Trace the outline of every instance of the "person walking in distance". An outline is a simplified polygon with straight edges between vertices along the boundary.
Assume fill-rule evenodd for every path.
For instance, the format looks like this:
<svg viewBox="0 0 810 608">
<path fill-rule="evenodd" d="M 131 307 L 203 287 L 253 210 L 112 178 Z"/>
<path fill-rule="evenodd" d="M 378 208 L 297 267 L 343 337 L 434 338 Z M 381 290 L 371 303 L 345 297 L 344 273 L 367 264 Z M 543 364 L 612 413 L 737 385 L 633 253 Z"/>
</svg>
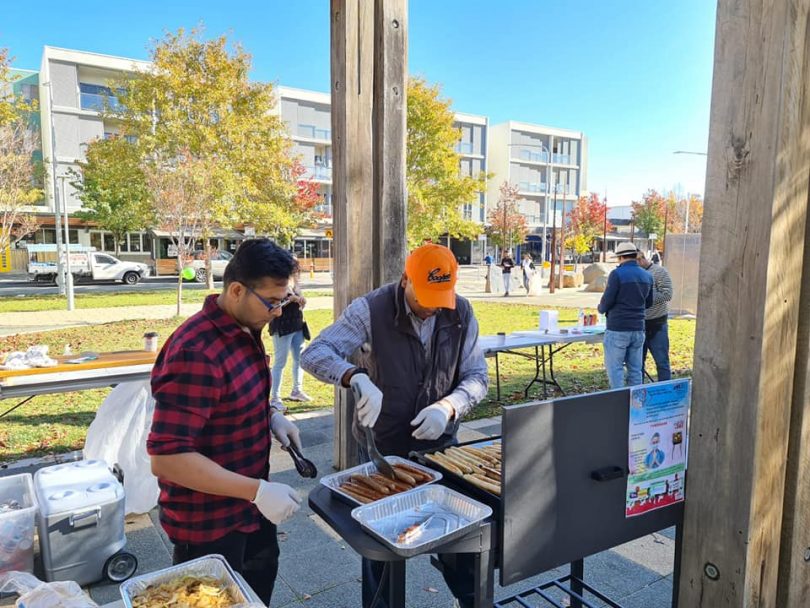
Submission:
<svg viewBox="0 0 810 608">
<path fill-rule="evenodd" d="M 504 297 L 510 296 L 511 277 L 512 270 L 516 265 L 512 255 L 512 249 L 506 251 L 501 260 L 500 266 L 502 270 L 502 275 L 504 287 Z"/>
<path fill-rule="evenodd" d="M 668 323 L 669 303 L 673 296 L 673 284 L 669 273 L 666 268 L 649 260 L 640 252 L 637 259 L 639 266 L 649 272 L 653 279 L 652 306 L 645 310 L 645 338 L 642 357 L 643 365 L 646 365 L 647 353 L 651 352 L 657 369 L 657 381 L 671 380 L 671 374 L 669 348 Z"/>
<path fill-rule="evenodd" d="M 607 316 L 607 328 L 603 338 L 604 360 L 611 389 L 642 384 L 642 359 L 645 334 L 645 310 L 651 306 L 653 301 L 653 277 L 640 267 L 637 261 L 638 250 L 632 242 L 622 242 L 617 247 L 615 252 L 620 264 L 610 273 L 605 291 L 598 306 L 598 311 Z"/>
</svg>

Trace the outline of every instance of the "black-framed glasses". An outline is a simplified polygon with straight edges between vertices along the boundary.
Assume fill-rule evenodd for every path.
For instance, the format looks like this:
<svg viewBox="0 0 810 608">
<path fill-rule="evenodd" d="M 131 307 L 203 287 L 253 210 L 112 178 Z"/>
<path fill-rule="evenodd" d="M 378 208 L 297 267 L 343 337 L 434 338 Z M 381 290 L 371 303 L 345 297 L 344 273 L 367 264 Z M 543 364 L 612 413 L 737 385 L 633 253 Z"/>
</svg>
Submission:
<svg viewBox="0 0 810 608">
<path fill-rule="evenodd" d="M 290 302 L 289 296 L 283 299 L 277 303 L 270 302 L 257 293 L 254 289 L 246 285 L 245 286 L 246 289 L 262 302 L 269 312 L 272 312 L 285 306 Z"/>
</svg>

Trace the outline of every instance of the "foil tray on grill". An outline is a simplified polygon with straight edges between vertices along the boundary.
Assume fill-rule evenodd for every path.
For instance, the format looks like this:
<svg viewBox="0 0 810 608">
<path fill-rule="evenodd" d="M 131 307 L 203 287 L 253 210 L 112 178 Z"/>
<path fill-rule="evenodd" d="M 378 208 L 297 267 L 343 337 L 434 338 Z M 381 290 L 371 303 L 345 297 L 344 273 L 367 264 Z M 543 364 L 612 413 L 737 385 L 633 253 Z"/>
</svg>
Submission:
<svg viewBox="0 0 810 608">
<path fill-rule="evenodd" d="M 231 568 L 223 556 L 216 554 L 199 558 L 161 570 L 131 578 L 120 585 L 120 591 L 125 608 L 133 608 L 133 599 L 151 587 L 170 582 L 185 576 L 214 578 L 226 584 L 228 590 L 235 601 L 232 608 L 257 608 L 265 606 L 249 586 Z"/>
<path fill-rule="evenodd" d="M 466 534 L 492 515 L 492 508 L 445 486 L 437 485 L 427 485 L 353 509 L 351 515 L 363 529 L 379 540 L 395 553 L 405 558 L 432 551 L 436 548 Z M 408 532 L 414 535 L 409 538 Z"/>
<path fill-rule="evenodd" d="M 369 475 L 378 471 L 372 462 L 368 462 L 349 469 L 325 476 L 321 478 L 320 483 L 330 489 L 335 496 L 353 506 L 362 504 L 340 489 L 340 485 L 351 478 L 352 474 L 358 474 Z M 424 483 L 416 487 L 422 487 L 436 482 L 442 479 L 442 473 L 421 464 L 396 456 L 385 456 L 385 460 L 391 464 L 404 464 L 412 467 L 431 476 L 432 480 Z"/>
</svg>

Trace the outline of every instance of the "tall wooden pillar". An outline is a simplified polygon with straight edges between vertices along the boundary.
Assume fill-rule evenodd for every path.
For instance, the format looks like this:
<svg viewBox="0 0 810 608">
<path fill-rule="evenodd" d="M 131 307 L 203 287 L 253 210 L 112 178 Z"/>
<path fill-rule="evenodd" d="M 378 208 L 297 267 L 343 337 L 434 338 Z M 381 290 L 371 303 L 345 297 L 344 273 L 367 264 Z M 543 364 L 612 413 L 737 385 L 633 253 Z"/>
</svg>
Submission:
<svg viewBox="0 0 810 608">
<path fill-rule="evenodd" d="M 777 595 L 791 595 L 799 579 L 807 580 L 806 568 L 794 577 L 787 570 L 780 581 L 780 541 L 784 559 L 796 560 L 796 548 L 786 549 L 795 536 L 782 540 L 783 501 L 801 480 L 786 473 L 792 401 L 804 403 L 804 395 L 793 397 L 794 373 L 807 374 L 806 348 L 796 371 L 798 321 L 804 269 L 803 262 L 810 170 L 810 96 L 806 89 L 810 73 L 809 0 L 720 0 L 718 6 L 705 213 L 703 222 L 691 426 L 679 606 L 691 608 L 801 606 L 806 597 L 777 604 Z M 799 518 L 807 522 L 807 502 Z"/>
<path fill-rule="evenodd" d="M 406 161 L 407 45 L 407 0 L 375 0 L 375 67 L 374 127 L 375 217 L 374 259 L 376 264 L 374 280 L 376 286 L 397 280 L 401 276 L 407 251 L 406 229 L 407 225 Z"/>
<path fill-rule="evenodd" d="M 333 183 L 334 205 L 335 285 L 334 312 L 336 319 L 351 301 L 385 282 L 394 280 L 401 274 L 406 251 L 405 228 L 406 207 L 405 172 L 405 124 L 407 69 L 407 0 L 331 0 L 331 34 Z M 351 434 L 353 404 L 346 390 L 338 388 L 335 393 L 335 467 L 344 468 L 356 463 L 356 446 Z"/>
</svg>

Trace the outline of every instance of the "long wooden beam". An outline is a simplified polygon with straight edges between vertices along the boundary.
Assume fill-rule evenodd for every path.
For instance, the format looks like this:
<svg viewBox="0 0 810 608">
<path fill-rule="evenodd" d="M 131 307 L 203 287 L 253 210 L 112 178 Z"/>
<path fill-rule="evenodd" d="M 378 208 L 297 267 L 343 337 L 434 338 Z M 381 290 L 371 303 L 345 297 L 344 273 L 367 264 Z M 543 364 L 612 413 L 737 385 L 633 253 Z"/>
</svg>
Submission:
<svg viewBox="0 0 810 608">
<path fill-rule="evenodd" d="M 776 607 L 787 450 L 797 342 L 797 328 L 807 214 L 810 138 L 807 108 L 808 16 L 810 0 L 719 0 L 718 8 L 705 212 L 703 223 L 684 538 L 681 566 L 679 606 L 693 608 Z M 804 605 L 790 602 L 782 606 Z"/>
</svg>

